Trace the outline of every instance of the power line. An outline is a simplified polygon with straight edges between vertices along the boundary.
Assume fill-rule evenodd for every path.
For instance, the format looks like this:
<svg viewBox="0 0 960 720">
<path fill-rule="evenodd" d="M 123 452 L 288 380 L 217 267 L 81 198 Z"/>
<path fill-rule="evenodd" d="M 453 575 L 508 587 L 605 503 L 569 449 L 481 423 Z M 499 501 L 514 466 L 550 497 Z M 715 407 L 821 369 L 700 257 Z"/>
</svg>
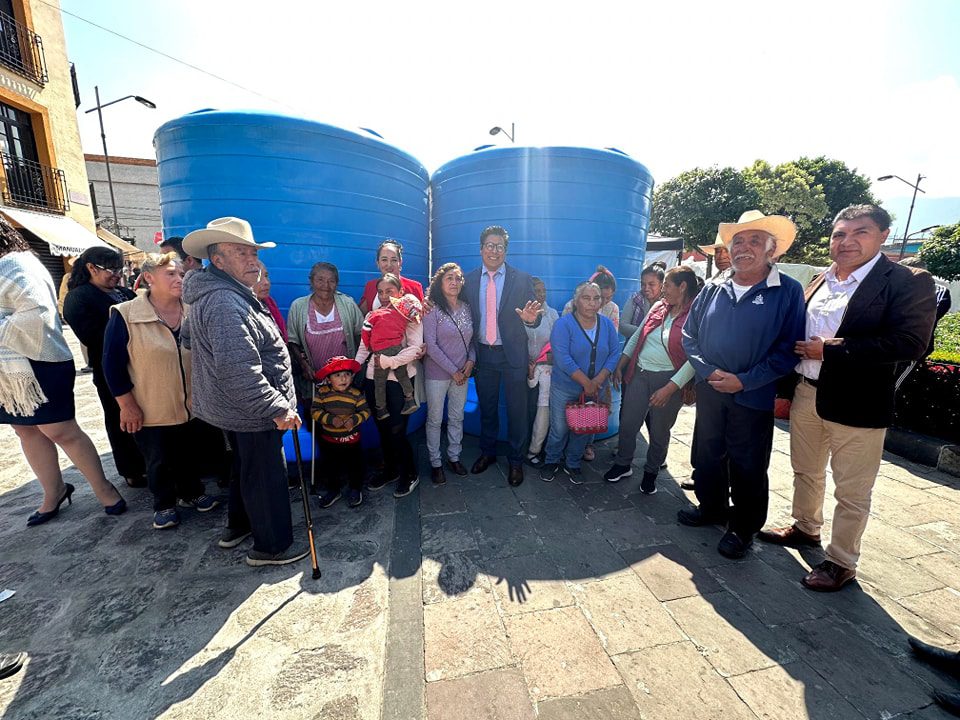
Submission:
<svg viewBox="0 0 960 720">
<path fill-rule="evenodd" d="M 122 34 L 44 0 L 39 0 L 39 2 L 85 23 L 149 51 L 215 79 L 235 87 L 251 94 L 255 95 L 292 110 L 297 110 L 293 106 L 235 82 L 188 62 Z"/>
</svg>

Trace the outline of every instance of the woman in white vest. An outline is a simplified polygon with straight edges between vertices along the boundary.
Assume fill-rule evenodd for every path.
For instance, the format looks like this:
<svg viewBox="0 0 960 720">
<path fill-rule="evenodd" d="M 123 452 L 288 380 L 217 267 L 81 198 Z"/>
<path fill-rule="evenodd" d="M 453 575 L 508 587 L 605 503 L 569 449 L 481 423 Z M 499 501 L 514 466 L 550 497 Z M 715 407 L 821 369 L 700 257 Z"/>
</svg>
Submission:
<svg viewBox="0 0 960 720">
<path fill-rule="evenodd" d="M 191 410 L 191 372 L 190 351 L 181 345 L 180 330 L 188 310 L 181 299 L 184 270 L 176 253 L 149 254 L 142 264 L 142 288 L 135 299 L 113 306 L 104 339 L 103 369 L 107 383 L 120 408 L 120 427 L 125 432 L 132 433 L 146 461 L 148 485 L 154 497 L 154 529 L 174 528 L 181 521 L 176 507 L 192 507 L 204 513 L 219 505 L 218 500 L 205 494 L 192 448 L 195 431 Z"/>
</svg>

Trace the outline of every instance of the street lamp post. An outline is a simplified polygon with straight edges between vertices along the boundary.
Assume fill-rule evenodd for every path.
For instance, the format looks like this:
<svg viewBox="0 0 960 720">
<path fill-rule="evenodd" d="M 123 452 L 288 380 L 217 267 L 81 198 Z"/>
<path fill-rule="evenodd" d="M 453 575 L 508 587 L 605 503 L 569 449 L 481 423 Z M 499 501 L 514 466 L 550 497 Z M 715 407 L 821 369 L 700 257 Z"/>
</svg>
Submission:
<svg viewBox="0 0 960 720">
<path fill-rule="evenodd" d="M 141 96 L 137 95 L 128 95 L 118 99 L 105 103 L 101 104 L 100 99 L 98 86 L 95 86 L 96 107 L 85 111 L 85 114 L 96 111 L 98 115 L 104 154 L 104 159 L 106 168 L 109 192 L 110 196 L 114 222 L 114 228 L 119 235 L 119 224 L 113 186 L 103 120 L 102 115 L 102 109 L 109 106 L 131 98 L 148 108 L 155 109 L 156 105 L 152 102 Z"/>
<path fill-rule="evenodd" d="M 909 228 L 916 198 L 918 192 L 926 192 L 919 187 L 921 180 L 925 177 L 918 173 L 917 179 L 915 184 L 908 181 L 897 175 L 885 175 L 878 178 L 879 181 L 884 181 L 895 178 L 903 182 L 914 189 L 908 216 L 903 234 L 904 238 L 901 244 L 898 260 L 902 260 L 904 256 Z"/>
<path fill-rule="evenodd" d="M 511 132 L 508 133 L 505 129 L 498 126 L 496 126 L 490 129 L 489 134 L 494 136 L 501 133 L 505 135 L 510 139 L 511 143 L 515 143 L 515 127 L 514 123 L 511 123 Z"/>
</svg>

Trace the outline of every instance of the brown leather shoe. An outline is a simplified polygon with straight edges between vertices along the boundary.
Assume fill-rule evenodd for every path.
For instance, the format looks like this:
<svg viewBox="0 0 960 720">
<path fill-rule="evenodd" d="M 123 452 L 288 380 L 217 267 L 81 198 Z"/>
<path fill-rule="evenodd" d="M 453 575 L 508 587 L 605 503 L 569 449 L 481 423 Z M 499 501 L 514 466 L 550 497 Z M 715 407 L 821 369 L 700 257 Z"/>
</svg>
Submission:
<svg viewBox="0 0 960 720">
<path fill-rule="evenodd" d="M 508 477 L 508 481 L 509 485 L 515 487 L 521 485 L 524 479 L 523 468 L 521 464 L 511 464 Z"/>
<path fill-rule="evenodd" d="M 834 592 L 841 589 L 856 577 L 856 571 L 842 567 L 831 561 L 825 560 L 816 567 L 802 579 L 802 584 L 809 589 L 820 592 Z"/>
<path fill-rule="evenodd" d="M 758 538 L 765 542 L 777 545 L 794 548 L 809 547 L 821 547 L 821 540 L 819 535 L 814 536 L 806 533 L 800 530 L 794 525 L 786 527 L 774 528 L 767 530 L 763 530 L 758 533 Z"/>
<path fill-rule="evenodd" d="M 471 474 L 481 474 L 490 466 L 496 462 L 496 457 L 491 455 L 481 455 L 474 464 L 471 469 Z"/>
</svg>

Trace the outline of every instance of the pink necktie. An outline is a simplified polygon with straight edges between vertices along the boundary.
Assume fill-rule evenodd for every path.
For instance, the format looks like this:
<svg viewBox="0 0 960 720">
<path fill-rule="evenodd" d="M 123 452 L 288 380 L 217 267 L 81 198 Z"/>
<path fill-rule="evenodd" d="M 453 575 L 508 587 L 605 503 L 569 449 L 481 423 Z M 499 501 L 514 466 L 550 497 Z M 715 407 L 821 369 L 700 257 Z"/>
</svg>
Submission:
<svg viewBox="0 0 960 720">
<path fill-rule="evenodd" d="M 486 288 L 485 307 L 485 337 L 487 344 L 492 345 L 496 344 L 497 334 L 497 291 L 494 278 L 495 272 L 488 272 L 489 280 Z"/>
</svg>

